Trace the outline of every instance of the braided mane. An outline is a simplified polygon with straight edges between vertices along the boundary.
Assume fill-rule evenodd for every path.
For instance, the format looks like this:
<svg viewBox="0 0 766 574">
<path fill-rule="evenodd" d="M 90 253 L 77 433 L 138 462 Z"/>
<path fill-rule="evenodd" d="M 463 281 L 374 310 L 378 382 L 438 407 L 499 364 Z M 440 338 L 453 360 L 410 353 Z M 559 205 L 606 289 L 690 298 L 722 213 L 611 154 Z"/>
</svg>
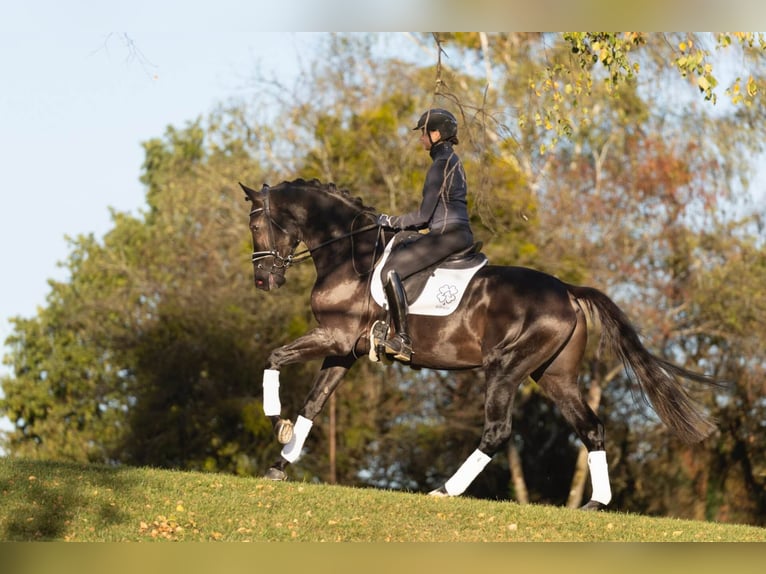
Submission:
<svg viewBox="0 0 766 574">
<path fill-rule="evenodd" d="M 290 181 L 284 181 L 274 188 L 295 186 L 315 188 L 317 190 L 337 198 L 350 205 L 360 211 L 368 211 L 377 213 L 377 210 L 373 207 L 365 205 L 360 197 L 353 197 L 347 189 L 339 189 L 333 182 L 323 183 L 319 180 L 315 178 L 308 180 L 301 178 Z"/>
</svg>

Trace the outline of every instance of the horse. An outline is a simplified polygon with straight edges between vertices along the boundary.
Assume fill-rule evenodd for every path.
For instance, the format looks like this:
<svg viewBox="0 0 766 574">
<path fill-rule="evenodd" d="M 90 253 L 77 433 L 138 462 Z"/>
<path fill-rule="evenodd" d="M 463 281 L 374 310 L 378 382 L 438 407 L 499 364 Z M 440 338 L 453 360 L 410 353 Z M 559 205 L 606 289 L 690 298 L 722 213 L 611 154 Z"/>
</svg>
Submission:
<svg viewBox="0 0 766 574">
<path fill-rule="evenodd" d="M 668 429 L 686 443 L 700 442 L 715 430 L 715 423 L 691 397 L 682 380 L 716 385 L 716 379 L 690 371 L 647 351 L 625 313 L 606 295 L 594 287 L 571 285 L 551 275 L 528 267 L 488 265 L 475 271 L 456 310 L 445 316 L 409 315 L 409 328 L 414 346 L 410 367 L 446 370 L 483 369 L 485 389 L 483 429 L 476 449 L 445 483 L 428 494 L 439 496 L 460 496 L 511 436 L 512 410 L 517 389 L 531 377 L 555 405 L 587 449 L 592 496 L 582 509 L 603 510 L 611 502 L 604 425 L 583 397 L 578 385 L 578 372 L 587 342 L 587 316 L 601 321 L 601 346 L 613 351 Z M 270 420 L 277 439 L 285 447 L 264 477 L 274 480 L 287 480 L 286 467 L 297 460 L 315 419 L 356 360 L 371 352 L 372 325 L 386 316 L 386 309 L 373 300 L 369 291 L 374 267 L 391 232 L 377 225 L 378 212 L 332 183 L 298 179 L 256 191 L 240 183 L 250 204 L 249 223 L 253 246 L 254 284 L 258 290 L 271 291 L 284 284 L 289 267 L 309 258 L 317 271 L 309 302 L 318 325 L 295 340 L 270 351 L 263 374 L 263 412 Z M 278 378 L 282 366 L 322 358 L 322 365 L 294 422 L 282 417 Z M 306 249 L 295 252 L 302 241 Z"/>
</svg>

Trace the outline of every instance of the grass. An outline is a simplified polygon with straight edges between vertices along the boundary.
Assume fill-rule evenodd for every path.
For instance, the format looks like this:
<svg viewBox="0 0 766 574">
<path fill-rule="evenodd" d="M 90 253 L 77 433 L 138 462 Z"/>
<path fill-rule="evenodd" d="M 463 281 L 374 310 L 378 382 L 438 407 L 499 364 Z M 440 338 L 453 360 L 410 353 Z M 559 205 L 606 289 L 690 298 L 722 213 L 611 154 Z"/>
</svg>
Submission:
<svg viewBox="0 0 766 574">
<path fill-rule="evenodd" d="M 276 483 L 262 479 L 224 475 L 137 468 L 117 468 L 0 458 L 0 541 L 63 541 L 110 542 L 133 541 L 376 542 L 460 542 L 559 541 L 688 542 L 693 541 L 766 542 L 766 529 L 750 526 L 637 516 L 614 511 L 594 513 L 542 505 L 530 505 L 465 498 L 437 498 L 416 494 L 295 482 Z"/>
</svg>

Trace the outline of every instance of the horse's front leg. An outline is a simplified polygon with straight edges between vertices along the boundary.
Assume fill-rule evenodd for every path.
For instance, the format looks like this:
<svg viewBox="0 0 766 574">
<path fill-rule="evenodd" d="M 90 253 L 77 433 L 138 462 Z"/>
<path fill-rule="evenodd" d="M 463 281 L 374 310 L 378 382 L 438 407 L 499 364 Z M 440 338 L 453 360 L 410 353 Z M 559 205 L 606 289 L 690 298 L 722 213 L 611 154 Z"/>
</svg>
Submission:
<svg viewBox="0 0 766 574">
<path fill-rule="evenodd" d="M 268 358 L 263 377 L 263 406 L 265 415 L 269 418 L 278 441 L 282 444 L 288 444 L 294 435 L 294 425 L 290 420 L 281 418 L 281 402 L 279 396 L 280 383 L 279 378 L 281 367 L 288 364 L 304 362 L 333 355 L 345 355 L 337 341 L 326 329 L 316 328 L 288 344 L 273 350 Z"/>
<path fill-rule="evenodd" d="M 279 431 L 285 433 L 289 429 L 290 435 L 278 459 L 268 470 L 264 477 L 274 480 L 286 480 L 285 467 L 299 458 L 304 443 L 310 431 L 316 416 L 320 413 L 326 402 L 356 359 L 352 354 L 346 357 L 327 357 L 315 379 L 310 392 L 302 408 L 294 425 L 289 421 L 278 417 L 280 422 L 275 428 L 279 439 Z"/>
</svg>

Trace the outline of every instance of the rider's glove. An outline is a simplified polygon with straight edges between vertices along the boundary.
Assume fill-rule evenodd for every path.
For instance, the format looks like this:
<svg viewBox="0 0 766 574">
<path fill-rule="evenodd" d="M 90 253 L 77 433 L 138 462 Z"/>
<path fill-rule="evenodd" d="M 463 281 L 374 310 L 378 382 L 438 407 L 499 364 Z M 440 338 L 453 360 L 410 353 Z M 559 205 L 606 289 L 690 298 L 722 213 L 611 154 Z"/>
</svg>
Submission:
<svg viewBox="0 0 766 574">
<path fill-rule="evenodd" d="M 378 218 L 377 224 L 380 226 L 392 228 L 394 227 L 392 224 L 392 220 L 391 216 L 385 214 L 381 214 Z"/>
</svg>

